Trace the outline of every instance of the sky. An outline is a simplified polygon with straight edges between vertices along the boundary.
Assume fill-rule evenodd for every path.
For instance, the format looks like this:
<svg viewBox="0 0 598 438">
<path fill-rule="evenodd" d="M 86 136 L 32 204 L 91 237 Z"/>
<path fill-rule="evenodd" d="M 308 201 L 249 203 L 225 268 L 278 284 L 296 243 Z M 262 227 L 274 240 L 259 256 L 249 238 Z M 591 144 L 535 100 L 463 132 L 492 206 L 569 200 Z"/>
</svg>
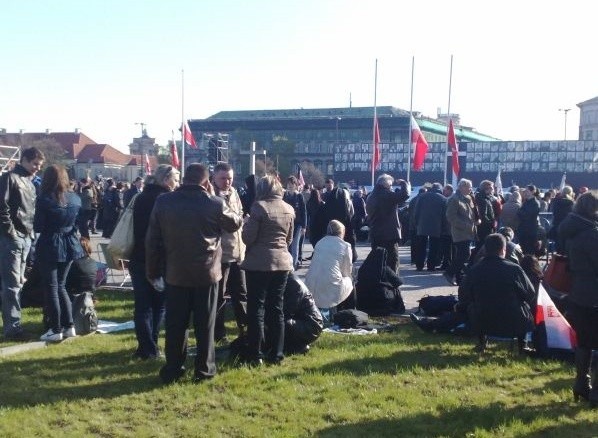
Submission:
<svg viewBox="0 0 598 438">
<path fill-rule="evenodd" d="M 141 135 L 141 122 L 158 144 L 166 144 L 174 131 L 178 139 L 181 119 L 202 119 L 224 110 L 323 108 L 374 105 L 375 64 L 378 59 L 376 105 L 410 109 L 412 59 L 414 59 L 413 110 L 430 117 L 448 110 L 451 55 L 453 59 L 450 111 L 460 115 L 462 124 L 503 140 L 563 140 L 566 126 L 567 139 L 578 139 L 579 103 L 598 96 L 598 62 L 595 33 L 598 2 L 576 0 L 564 2 L 527 0 L 492 2 L 470 0 L 399 2 L 395 0 L 194 0 L 3 0 L 1 9 L 0 66 L 0 126 L 9 132 L 72 131 L 77 128 L 98 143 L 107 143 L 127 153 L 133 138 Z"/>
</svg>

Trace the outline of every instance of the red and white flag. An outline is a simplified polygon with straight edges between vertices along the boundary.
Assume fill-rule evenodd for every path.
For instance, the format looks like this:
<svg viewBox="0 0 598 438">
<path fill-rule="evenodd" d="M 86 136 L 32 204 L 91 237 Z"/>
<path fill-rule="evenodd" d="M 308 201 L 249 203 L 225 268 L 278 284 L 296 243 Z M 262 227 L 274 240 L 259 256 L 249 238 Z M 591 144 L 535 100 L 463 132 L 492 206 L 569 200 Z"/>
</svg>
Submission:
<svg viewBox="0 0 598 438">
<path fill-rule="evenodd" d="M 170 146 L 171 160 L 171 165 L 177 169 L 181 168 L 180 167 L 180 164 L 178 156 L 178 153 L 175 141 L 173 139 Z"/>
<path fill-rule="evenodd" d="M 305 185 L 305 181 L 302 172 L 301 166 L 298 162 L 297 165 L 297 176 L 298 186 L 300 190 L 304 190 L 303 189 Z"/>
<path fill-rule="evenodd" d="M 448 132 L 448 136 L 447 141 L 452 153 L 452 183 L 455 188 L 459 177 L 460 170 L 459 159 L 459 151 L 453 124 L 452 119 L 450 119 L 449 123 Z"/>
<path fill-rule="evenodd" d="M 374 119 L 373 150 L 372 165 L 374 170 L 378 169 L 380 165 L 381 161 L 380 142 L 380 135 L 378 119 L 376 115 Z"/>
<path fill-rule="evenodd" d="M 150 163 L 148 154 L 146 152 L 145 157 L 145 171 L 147 175 L 151 174 L 152 172 L 151 166 Z"/>
<path fill-rule="evenodd" d="M 188 144 L 191 148 L 196 149 L 197 149 L 197 145 L 192 133 L 190 129 L 187 121 L 185 121 L 183 127 L 183 138 L 186 144 Z"/>
<path fill-rule="evenodd" d="M 577 345 L 577 341 L 575 332 L 568 322 L 563 316 L 557 308 L 542 284 L 540 284 L 538 294 L 535 321 L 537 330 L 544 329 L 546 336 L 546 347 L 550 349 L 556 349 L 573 350 Z"/>
<path fill-rule="evenodd" d="M 413 116 L 411 116 L 411 138 L 412 144 L 415 144 L 415 150 L 413 162 L 413 166 L 414 170 L 420 170 L 423 168 L 424 160 L 428 150 L 428 144 L 425 138 Z"/>
</svg>

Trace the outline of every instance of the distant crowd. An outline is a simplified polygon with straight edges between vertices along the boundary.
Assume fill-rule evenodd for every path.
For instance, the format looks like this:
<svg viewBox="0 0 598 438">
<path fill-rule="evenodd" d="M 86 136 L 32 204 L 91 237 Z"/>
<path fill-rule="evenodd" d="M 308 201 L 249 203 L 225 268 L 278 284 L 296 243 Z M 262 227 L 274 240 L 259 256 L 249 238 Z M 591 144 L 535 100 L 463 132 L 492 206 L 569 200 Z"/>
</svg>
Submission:
<svg viewBox="0 0 598 438">
<path fill-rule="evenodd" d="M 104 238 L 110 238 L 125 208 L 132 210 L 134 246 L 128 264 L 134 291 L 134 321 L 138 346 L 131 356 L 141 360 L 162 359 L 159 338 L 161 326 L 165 325 L 165 363 L 160 370 L 161 381 L 169 384 L 184 376 L 190 319 L 193 323 L 197 347 L 193 379 L 198 383 L 216 376 L 215 344 L 226 340 L 226 302 L 231 302 L 238 336 L 233 343 L 238 361 L 254 368 L 264 363 L 281 364 L 288 353 L 306 353 L 335 314 L 356 308 L 374 316 L 405 312 L 401 291 L 399 245 L 409 244 L 416 271 L 441 271 L 449 284 L 458 287 L 458 300 L 444 324 L 467 323 L 479 338 L 478 348 L 484 350 L 487 335 L 516 336 L 523 347 L 526 335 L 534 330 L 534 310 L 542 274 L 537 258 L 553 251 L 568 255 L 573 281 L 567 312 L 580 342 L 576 354 L 577 376 L 573 395 L 597 402 L 589 374 L 592 350 L 598 343 L 598 257 L 594 248 L 598 234 L 598 199 L 595 192 L 582 187 L 576 195 L 569 186 L 540 195 L 536 186 L 512 187 L 501 194 L 490 180 L 481 181 L 475 191 L 471 180 L 461 179 L 457 186 L 426 183 L 413 198 L 409 183 L 383 173 L 370 193 L 360 188 L 353 193 L 328 178 L 323 188 L 315 188 L 294 175 L 283 180 L 279 175 L 249 176 L 241 190 L 234 189 L 234 171 L 226 162 L 216 165 L 212 174 L 199 162 L 187 166 L 181 183 L 179 169 L 161 164 L 153 173 L 128 184 L 110 179 L 70 181 L 64 168 L 55 164 L 44 170 L 42 179 L 36 178 L 45 158 L 39 149 L 31 148 L 23 150 L 20 164 L 0 177 L 0 235 L 3 333 L 6 340 L 29 340 L 21 324 L 21 294 L 28 264 L 33 260 L 44 297 L 44 321 L 46 328 L 40 339 L 52 343 L 77 335 L 73 322 L 72 295 L 95 287 L 95 269 L 88 238 L 100 230 Z M 369 241 L 372 250 L 355 273 L 356 241 Z M 434 321 L 413 316 L 414 323 L 427 330 Z M 293 273 L 304 263 L 309 264 L 304 282 Z M 305 257 L 303 250 L 306 238 L 314 248 L 310 257 Z M 545 219 L 541 212 L 552 212 L 552 220 Z"/>
</svg>

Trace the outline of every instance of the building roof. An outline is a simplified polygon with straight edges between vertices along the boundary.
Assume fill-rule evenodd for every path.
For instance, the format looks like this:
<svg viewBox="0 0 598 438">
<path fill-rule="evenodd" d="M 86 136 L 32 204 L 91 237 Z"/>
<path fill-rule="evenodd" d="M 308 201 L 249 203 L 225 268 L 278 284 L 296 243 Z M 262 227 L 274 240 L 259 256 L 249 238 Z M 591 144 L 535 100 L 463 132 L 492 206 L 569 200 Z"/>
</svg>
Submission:
<svg viewBox="0 0 598 438">
<path fill-rule="evenodd" d="M 106 144 L 89 144 L 84 147 L 77 156 L 77 163 L 98 163 L 113 164 L 125 166 L 131 163 L 133 156 L 125 154 L 111 146 Z"/>
<path fill-rule="evenodd" d="M 583 105 L 590 104 L 594 104 L 598 103 L 598 97 L 594 97 L 594 98 L 587 100 L 583 102 L 577 104 L 578 107 L 585 106 Z"/>
<path fill-rule="evenodd" d="M 374 107 L 347 107 L 345 108 L 295 109 L 259 110 L 229 111 L 221 111 L 207 118 L 206 120 L 267 120 L 306 119 L 323 118 L 327 119 L 339 117 L 344 118 L 349 118 L 353 117 L 358 118 L 373 117 L 374 113 Z M 379 117 L 408 116 L 409 112 L 390 106 L 383 106 L 375 108 Z"/>
<path fill-rule="evenodd" d="M 473 128 L 462 126 L 454 126 L 455 135 L 459 141 L 485 142 L 488 141 L 500 141 L 500 139 L 476 132 Z M 442 135 L 447 135 L 447 125 L 445 122 L 426 118 L 417 119 L 418 124 L 423 131 L 427 131 Z"/>
<path fill-rule="evenodd" d="M 0 144 L 4 144 L 10 146 L 22 146 L 27 147 L 38 141 L 49 140 L 56 141 L 64 150 L 67 159 L 75 159 L 86 145 L 97 143 L 84 134 L 79 132 L 45 132 L 43 133 L 8 133 L 0 134 Z"/>
</svg>

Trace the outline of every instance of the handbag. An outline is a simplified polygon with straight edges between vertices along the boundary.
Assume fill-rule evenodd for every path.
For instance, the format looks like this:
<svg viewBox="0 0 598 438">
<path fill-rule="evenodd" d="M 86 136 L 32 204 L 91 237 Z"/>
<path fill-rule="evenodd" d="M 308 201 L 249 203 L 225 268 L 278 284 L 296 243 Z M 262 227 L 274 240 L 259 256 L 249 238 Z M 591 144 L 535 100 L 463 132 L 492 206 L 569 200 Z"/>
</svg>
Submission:
<svg viewBox="0 0 598 438">
<path fill-rule="evenodd" d="M 551 288 L 559 292 L 566 294 L 570 293 L 572 282 L 571 275 L 568 268 L 569 258 L 566 256 L 554 253 L 551 258 L 544 274 L 544 283 Z"/>
<path fill-rule="evenodd" d="M 139 194 L 136 194 L 131 200 L 129 204 L 122 214 L 114 230 L 109 243 L 106 249 L 114 260 L 128 260 L 134 248 L 134 235 L 133 212 L 134 206 L 136 199 Z"/>
</svg>

